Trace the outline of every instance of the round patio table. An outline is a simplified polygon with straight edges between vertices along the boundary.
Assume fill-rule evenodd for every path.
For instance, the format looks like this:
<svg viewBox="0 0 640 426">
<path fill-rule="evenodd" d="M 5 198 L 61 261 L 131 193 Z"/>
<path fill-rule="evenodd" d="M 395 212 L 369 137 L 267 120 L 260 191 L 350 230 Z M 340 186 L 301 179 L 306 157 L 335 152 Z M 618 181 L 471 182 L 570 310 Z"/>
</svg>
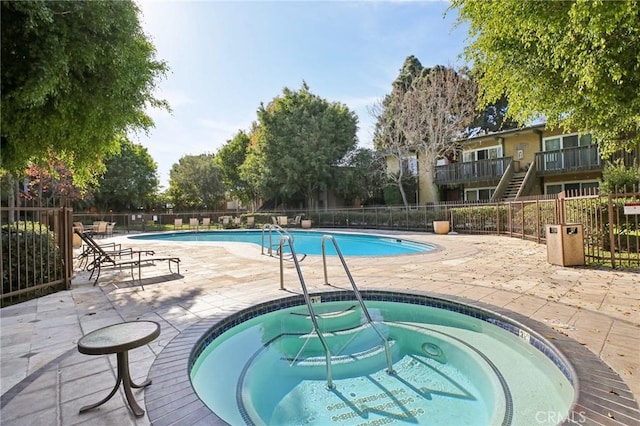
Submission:
<svg viewBox="0 0 640 426">
<path fill-rule="evenodd" d="M 131 388 L 141 388 L 152 384 L 150 379 L 138 385 L 131 380 L 128 359 L 128 351 L 146 344 L 154 340 L 160 333 L 160 325 L 152 321 L 131 321 L 107 326 L 93 331 L 82 337 L 78 342 L 78 349 L 80 353 L 91 355 L 117 354 L 117 379 L 114 387 L 107 397 L 97 403 L 85 406 L 80 409 L 80 413 L 102 405 L 113 397 L 122 382 L 127 401 L 132 410 L 137 417 L 144 415 L 144 411 L 134 399 Z"/>
</svg>

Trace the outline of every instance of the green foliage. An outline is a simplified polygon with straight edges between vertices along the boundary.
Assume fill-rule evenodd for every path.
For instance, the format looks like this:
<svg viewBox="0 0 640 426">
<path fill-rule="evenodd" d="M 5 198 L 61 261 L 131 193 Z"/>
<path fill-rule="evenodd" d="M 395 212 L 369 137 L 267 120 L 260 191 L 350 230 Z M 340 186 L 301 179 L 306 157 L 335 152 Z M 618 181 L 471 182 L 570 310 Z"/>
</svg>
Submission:
<svg viewBox="0 0 640 426">
<path fill-rule="evenodd" d="M 480 205 L 476 206 L 470 206 L 450 209 L 453 217 L 454 231 L 489 232 L 499 232 L 507 222 L 508 212 L 506 205 Z"/>
<path fill-rule="evenodd" d="M 384 166 L 383 159 L 370 149 L 362 148 L 358 148 L 348 154 L 341 165 L 337 168 L 333 188 L 334 192 L 347 201 L 359 200 L 360 204 L 367 204 L 370 200 L 374 200 L 379 197 L 381 178 L 384 174 Z"/>
<path fill-rule="evenodd" d="M 223 146 L 218 152 L 215 157 L 215 161 L 221 172 L 223 181 L 231 196 L 236 198 L 244 203 L 248 203 L 257 197 L 257 191 L 253 188 L 248 180 L 243 178 L 240 171 L 242 165 L 245 161 L 247 156 L 247 152 L 250 142 L 250 136 L 241 130 L 236 135 Z"/>
<path fill-rule="evenodd" d="M 195 156 L 184 156 L 180 158 L 179 162 L 174 164 L 170 172 L 169 193 L 173 201 L 175 207 L 179 209 L 188 208 L 214 208 L 225 199 L 225 187 L 222 180 L 222 174 L 212 154 L 203 154 Z"/>
<path fill-rule="evenodd" d="M 388 206 L 397 205 L 402 205 L 403 201 L 402 196 L 398 187 L 396 186 L 388 186 L 383 189 L 383 196 L 385 205 L 390 205 Z"/>
<path fill-rule="evenodd" d="M 618 161 L 615 163 L 610 163 L 606 165 L 603 171 L 603 179 L 600 185 L 600 191 L 604 194 L 608 194 L 618 192 L 630 192 L 635 188 L 636 192 L 640 190 L 640 168 L 637 164 L 627 168 L 622 161 Z"/>
<path fill-rule="evenodd" d="M 50 231 L 47 226 L 38 222 L 16 222 L 9 225 L 2 225 L 2 290 L 3 294 L 18 290 L 26 289 L 63 278 L 63 271 L 61 267 L 51 269 L 50 265 L 62 265 L 61 254 L 55 243 L 54 233 Z"/>
<path fill-rule="evenodd" d="M 404 205 L 405 201 L 399 188 L 396 184 L 391 186 L 386 186 L 383 190 L 384 203 L 389 206 Z M 402 180 L 402 186 L 406 199 L 407 204 L 415 204 L 416 201 L 417 180 L 412 176 L 405 176 Z"/>
<path fill-rule="evenodd" d="M 480 86 L 480 98 L 484 106 L 506 95 L 510 104 L 507 116 L 523 123 L 542 116 L 550 127 L 562 126 L 566 130 L 589 132 L 599 141 L 601 152 L 605 157 L 622 148 L 630 149 L 640 141 L 640 73 L 637 66 L 640 55 L 640 10 L 636 0 L 604 1 L 535 1 L 505 0 L 497 2 L 478 0 L 453 0 L 452 8 L 457 9 L 460 22 L 469 22 L 469 38 L 471 42 L 465 52 L 468 61 L 472 63 Z"/>
<path fill-rule="evenodd" d="M 154 197 L 159 185 L 157 174 L 157 166 L 147 149 L 141 145 L 132 143 L 125 136 L 119 139 L 120 149 L 118 153 L 109 155 L 105 161 L 106 173 L 98 180 L 99 186 L 94 193 L 95 202 L 102 210 L 127 211 L 137 210 L 141 207 L 148 208 L 154 204 Z"/>
<path fill-rule="evenodd" d="M 357 116 L 344 105 L 339 103 L 331 103 L 311 93 L 305 83 L 299 92 L 285 88 L 282 95 L 277 97 L 266 106 L 261 105 L 258 111 L 258 123 L 241 176 L 261 191 L 261 195 L 266 199 L 279 197 L 284 200 L 291 200 L 300 195 L 305 197 L 311 208 L 317 191 L 331 185 L 334 175 L 334 168 L 348 152 L 356 146 Z"/>
<path fill-rule="evenodd" d="M 1 167 L 19 176 L 31 161 L 44 166 L 54 153 L 74 174 L 75 183 L 86 183 L 95 172 L 101 172 L 103 155 L 117 151 L 117 136 L 130 130 L 147 129 L 153 124 L 145 111 L 146 106 L 166 106 L 165 102 L 155 99 L 152 93 L 157 79 L 166 73 L 166 64 L 155 59 L 155 50 L 140 26 L 138 19 L 139 9 L 132 0 L 98 0 L 94 1 L 1 1 L 1 120 L 0 161 Z"/>
</svg>

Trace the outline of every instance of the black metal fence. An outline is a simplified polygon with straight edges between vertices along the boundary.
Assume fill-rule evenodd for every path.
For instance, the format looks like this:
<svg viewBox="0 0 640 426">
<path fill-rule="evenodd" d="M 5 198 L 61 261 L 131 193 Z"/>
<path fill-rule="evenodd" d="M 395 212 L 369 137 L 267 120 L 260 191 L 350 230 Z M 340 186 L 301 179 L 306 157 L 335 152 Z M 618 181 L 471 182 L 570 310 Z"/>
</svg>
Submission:
<svg viewBox="0 0 640 426">
<path fill-rule="evenodd" d="M 590 264 L 640 269 L 640 191 L 635 188 L 631 191 L 608 195 L 554 196 L 531 197 L 522 201 L 493 203 L 441 203 L 415 207 L 387 206 L 318 211 L 288 211 L 249 213 L 222 211 L 212 211 L 173 213 L 74 213 L 69 208 L 38 208 L 32 207 L 12 208 L 0 207 L 0 227 L 2 231 L 0 274 L 2 281 L 0 300 L 4 305 L 59 289 L 70 289 L 73 272 L 73 222 L 92 223 L 99 220 L 114 223 L 113 233 L 120 233 L 239 227 L 253 226 L 260 227 L 265 223 L 272 223 L 273 217 L 284 216 L 309 218 L 314 228 L 349 228 L 433 232 L 433 221 L 448 221 L 453 232 L 479 234 L 498 234 L 545 243 L 547 224 L 582 223 L 586 263 Z M 237 220 L 222 221 L 226 216 Z M 253 224 L 247 220 L 253 216 Z"/>
</svg>

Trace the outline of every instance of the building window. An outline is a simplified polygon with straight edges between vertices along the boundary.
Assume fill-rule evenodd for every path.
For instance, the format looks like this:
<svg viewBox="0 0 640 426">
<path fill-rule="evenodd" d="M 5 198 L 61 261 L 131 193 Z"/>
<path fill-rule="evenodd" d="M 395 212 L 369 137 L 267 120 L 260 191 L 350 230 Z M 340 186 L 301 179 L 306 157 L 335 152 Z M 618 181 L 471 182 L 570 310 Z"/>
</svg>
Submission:
<svg viewBox="0 0 640 426">
<path fill-rule="evenodd" d="M 564 191 L 569 195 L 587 195 L 597 193 L 599 186 L 599 181 L 573 181 L 575 182 L 554 183 L 545 185 L 545 194 L 557 194 Z"/>
<path fill-rule="evenodd" d="M 418 174 L 418 164 L 416 156 L 406 156 L 401 159 L 402 170 L 404 174 L 415 176 L 419 175 Z"/>
<path fill-rule="evenodd" d="M 487 201 L 491 200 L 495 188 L 474 188 L 472 189 L 465 189 L 465 201 Z"/>
<path fill-rule="evenodd" d="M 502 145 L 497 145 L 491 147 L 474 150 L 464 151 L 463 154 L 463 162 L 478 161 L 478 160 L 493 159 L 502 157 Z"/>
<path fill-rule="evenodd" d="M 592 142 L 592 138 L 591 134 L 580 135 L 576 133 L 574 134 L 570 134 L 551 137 L 545 138 L 543 140 L 543 151 L 554 151 L 564 149 L 573 148 L 581 146 L 589 146 Z"/>
</svg>

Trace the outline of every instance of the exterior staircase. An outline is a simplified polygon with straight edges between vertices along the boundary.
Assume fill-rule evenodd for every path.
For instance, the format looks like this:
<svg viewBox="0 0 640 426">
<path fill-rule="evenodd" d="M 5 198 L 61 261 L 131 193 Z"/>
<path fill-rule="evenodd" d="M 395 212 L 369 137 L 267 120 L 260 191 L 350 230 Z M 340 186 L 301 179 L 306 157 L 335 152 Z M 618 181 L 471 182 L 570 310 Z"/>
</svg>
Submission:
<svg viewBox="0 0 640 426">
<path fill-rule="evenodd" d="M 503 197 L 503 201 L 514 201 L 521 186 L 525 178 L 526 172 L 522 172 L 518 173 L 515 173 L 508 186 L 505 192 Z"/>
</svg>

